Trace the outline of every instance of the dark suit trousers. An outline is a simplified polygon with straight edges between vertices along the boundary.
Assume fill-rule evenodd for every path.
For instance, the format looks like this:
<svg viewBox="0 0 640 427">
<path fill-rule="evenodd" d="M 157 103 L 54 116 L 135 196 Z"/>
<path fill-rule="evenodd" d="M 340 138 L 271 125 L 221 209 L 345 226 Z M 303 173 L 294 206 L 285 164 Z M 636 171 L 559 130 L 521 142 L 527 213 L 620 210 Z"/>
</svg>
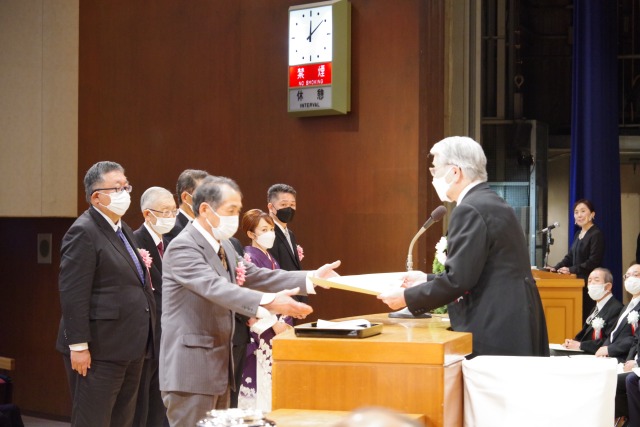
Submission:
<svg viewBox="0 0 640 427">
<path fill-rule="evenodd" d="M 92 360 L 86 378 L 71 369 L 70 355 L 63 355 L 64 362 L 71 391 L 72 401 L 72 412 L 71 427 L 124 427 L 131 426 L 133 422 L 136 400 L 143 365 L 144 355 L 137 360 L 120 362 Z"/>
<path fill-rule="evenodd" d="M 159 359 L 146 358 L 144 361 L 136 405 L 133 427 L 168 427 L 169 425 L 166 415 L 166 409 L 162 400 L 159 384 Z"/>
<path fill-rule="evenodd" d="M 633 373 L 626 376 L 626 390 L 627 396 L 630 427 L 640 427 L 640 394 L 639 377 Z"/>
<path fill-rule="evenodd" d="M 617 382 L 615 398 L 615 410 L 614 414 L 616 418 L 623 416 L 627 417 L 629 416 L 628 411 L 627 395 L 626 386 L 626 378 L 631 374 L 636 375 L 631 372 L 626 372 L 617 375 Z"/>
</svg>

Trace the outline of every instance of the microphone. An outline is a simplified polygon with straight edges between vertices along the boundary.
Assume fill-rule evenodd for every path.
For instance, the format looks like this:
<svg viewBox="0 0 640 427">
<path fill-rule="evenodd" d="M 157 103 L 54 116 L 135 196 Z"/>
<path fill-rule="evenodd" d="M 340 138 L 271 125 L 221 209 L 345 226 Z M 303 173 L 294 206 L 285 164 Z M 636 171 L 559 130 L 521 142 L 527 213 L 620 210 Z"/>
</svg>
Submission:
<svg viewBox="0 0 640 427">
<path fill-rule="evenodd" d="M 413 247 L 417 239 L 429 228 L 435 223 L 439 221 L 444 217 L 448 210 L 442 205 L 434 209 L 428 219 L 421 228 L 416 234 L 413 238 L 411 242 L 409 247 L 406 266 L 408 271 L 412 271 L 413 264 L 412 259 L 412 255 Z"/>
<path fill-rule="evenodd" d="M 554 229 L 559 226 L 559 222 L 554 222 L 554 223 L 539 231 L 539 233 L 546 233 Z"/>
</svg>

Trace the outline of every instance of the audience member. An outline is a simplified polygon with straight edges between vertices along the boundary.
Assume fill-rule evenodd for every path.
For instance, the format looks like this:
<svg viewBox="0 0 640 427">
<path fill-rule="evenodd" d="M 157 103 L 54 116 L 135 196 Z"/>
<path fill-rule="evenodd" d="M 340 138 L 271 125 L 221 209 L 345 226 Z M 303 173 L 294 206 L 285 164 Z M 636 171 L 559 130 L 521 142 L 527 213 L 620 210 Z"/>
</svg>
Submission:
<svg viewBox="0 0 640 427">
<path fill-rule="evenodd" d="M 179 210 L 176 218 L 176 222 L 174 228 L 164 235 L 164 239 L 168 245 L 182 230 L 190 222 L 194 219 L 195 215 L 193 211 L 193 193 L 198 185 L 208 174 L 206 171 L 193 169 L 186 169 L 179 175 L 176 186 L 176 194 L 178 198 L 178 206 Z"/>
<path fill-rule="evenodd" d="M 531 273 L 528 250 L 521 227 L 512 208 L 487 185 L 486 157 L 480 144 L 468 137 L 449 137 L 435 144 L 431 150 L 434 165 L 430 169 L 435 190 L 442 201 L 456 201 L 457 205 L 453 210 L 449 222 L 445 271 L 437 275 L 430 275 L 417 271 L 405 276 L 407 289 L 392 290 L 377 296 L 393 310 L 407 306 L 413 315 L 418 315 L 446 304 L 453 331 L 471 332 L 473 341 L 473 357 L 478 355 L 549 356 L 549 347 L 544 313 L 537 287 Z"/>
<path fill-rule="evenodd" d="M 272 370 L 271 347 L 271 341 L 274 336 L 285 331 L 293 325 L 293 320 L 287 316 L 272 315 L 262 319 L 250 318 L 249 323 L 251 334 L 251 339 L 246 351 L 246 356 L 240 389 L 239 407 L 245 409 L 257 409 L 266 412 L 271 412 L 271 374 Z M 279 268 L 277 261 L 267 252 L 273 245 L 275 239 L 274 222 L 268 214 L 258 209 L 252 209 L 245 213 L 242 220 L 242 229 L 251 240 L 251 246 L 245 247 L 245 259 L 248 255 L 252 263 L 258 267 L 274 270 Z"/>
<path fill-rule="evenodd" d="M 296 211 L 296 192 L 294 188 L 286 184 L 274 184 L 268 190 L 268 211 L 276 226 L 275 231 L 276 238 L 272 247 L 268 251 L 279 264 L 281 269 L 289 271 L 301 270 L 301 264 L 300 253 L 294 232 L 287 226 L 293 221 Z"/>
<path fill-rule="evenodd" d="M 193 193 L 193 206 L 196 217 L 169 246 L 163 259 L 163 293 L 162 334 L 160 361 L 160 384 L 168 418 L 172 426 L 193 426 L 210 409 L 228 409 L 229 395 L 234 382 L 231 343 L 234 311 L 249 317 L 264 318 L 276 312 L 304 319 L 312 310 L 310 306 L 291 299 L 291 294 L 314 292 L 308 274 L 328 278 L 337 274 L 332 270 L 340 265 L 339 261 L 323 266 L 315 272 L 291 272 L 259 268 L 239 257 L 228 240 L 237 230 L 242 203 L 240 189 L 234 181 L 224 177 L 207 177 Z M 280 291 L 274 294 L 262 292 Z"/>
<path fill-rule="evenodd" d="M 144 261 L 136 247 L 136 241 L 131 230 L 121 219 L 129 207 L 131 187 L 121 166 L 117 163 L 104 161 L 94 164 L 87 172 L 84 181 L 87 202 L 91 205 L 72 225 L 62 239 L 59 285 L 62 314 L 56 348 L 62 353 L 71 391 L 72 401 L 71 426 L 103 427 L 132 425 L 138 389 L 145 355 L 153 355 L 153 330 L 155 323 L 155 303 Z"/>
<path fill-rule="evenodd" d="M 163 235 L 173 229 L 176 221 L 176 204 L 170 191 L 160 187 L 151 187 L 145 191 L 141 197 L 140 204 L 144 222 L 134 233 L 140 248 L 146 250 L 150 255 L 152 262 L 148 269 L 156 305 L 156 319 L 153 357 L 145 359 L 139 388 L 133 425 L 141 427 L 149 426 L 156 427 L 167 425 L 166 410 L 162 401 L 159 385 L 159 356 L 161 333 L 162 294 L 162 258 L 166 244 L 163 240 Z"/>
<path fill-rule="evenodd" d="M 626 291 L 632 295 L 632 299 L 621 312 L 619 316 L 614 329 L 601 347 L 595 352 L 596 356 L 603 357 L 616 357 L 620 363 L 625 362 L 635 343 L 634 335 L 637 333 L 640 305 L 640 280 L 636 280 L 635 272 L 639 271 L 640 265 L 634 264 L 626 271 L 624 284 Z"/>
<path fill-rule="evenodd" d="M 549 270 L 556 271 L 561 274 L 574 274 L 578 277 L 586 281 L 589 275 L 593 269 L 601 265 L 604 256 L 605 246 L 604 236 L 600 229 L 594 223 L 594 218 L 596 213 L 592 203 L 588 200 L 584 199 L 577 200 L 573 206 L 575 223 L 580 229 L 576 233 L 570 250 L 560 262 Z M 583 322 L 596 304 L 592 299 L 588 298 L 587 287 L 584 287 L 583 292 L 582 318 Z"/>
<path fill-rule="evenodd" d="M 625 373 L 618 376 L 618 386 L 616 392 L 616 416 L 623 416 L 628 414 L 630 426 L 640 426 L 640 393 L 638 375 L 632 372 L 633 369 L 638 367 L 638 359 L 640 355 L 640 331 L 636 328 L 634 350 L 626 362 L 623 369 Z M 625 287 L 630 293 L 629 288 L 640 293 L 640 264 L 633 264 L 627 271 L 624 277 L 625 281 Z M 621 388 L 621 378 L 624 379 L 624 384 Z M 626 393 L 626 402 L 619 402 L 624 399 Z"/>
<path fill-rule="evenodd" d="M 578 332 L 574 339 L 566 339 L 563 346 L 569 349 L 574 350 L 578 349 L 590 354 L 595 354 L 597 350 L 601 347 L 616 325 L 619 316 L 623 306 L 612 294 L 612 288 L 613 276 L 609 270 L 604 268 L 596 268 L 590 274 L 588 278 L 588 296 L 597 303 L 587 318 L 582 330 Z"/>
</svg>

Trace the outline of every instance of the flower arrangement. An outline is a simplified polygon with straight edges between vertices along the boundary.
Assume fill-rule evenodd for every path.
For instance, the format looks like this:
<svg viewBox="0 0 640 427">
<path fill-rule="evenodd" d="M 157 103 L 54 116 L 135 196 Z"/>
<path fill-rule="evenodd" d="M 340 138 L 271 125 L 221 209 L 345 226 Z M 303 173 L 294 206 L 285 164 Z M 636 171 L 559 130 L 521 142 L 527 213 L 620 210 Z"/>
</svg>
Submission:
<svg viewBox="0 0 640 427">
<path fill-rule="evenodd" d="M 251 255 L 249 253 L 245 253 L 243 256 L 243 259 L 248 262 L 251 263 L 252 263 Z"/>
<path fill-rule="evenodd" d="M 299 245 L 297 245 L 297 252 L 299 260 L 301 262 L 304 257 L 304 253 L 303 248 Z"/>
<path fill-rule="evenodd" d="M 594 340 L 598 340 L 602 338 L 602 332 L 601 332 L 605 324 L 605 320 L 599 317 L 595 317 L 591 322 L 591 325 L 594 330 L 593 333 L 593 338 Z"/>
<path fill-rule="evenodd" d="M 246 279 L 246 268 L 243 262 L 239 261 L 237 266 L 236 269 L 236 282 L 239 286 L 243 285 Z"/>
<path fill-rule="evenodd" d="M 438 242 L 435 246 L 436 251 L 433 262 L 432 267 L 432 273 L 436 274 L 441 273 L 445 271 L 444 265 L 446 261 L 447 249 L 447 239 L 443 236 Z M 447 306 L 445 305 L 431 311 L 432 313 L 437 314 L 443 314 L 447 313 Z"/>
<path fill-rule="evenodd" d="M 151 267 L 153 259 L 150 255 L 150 252 L 145 249 L 138 248 L 138 250 L 144 263 L 146 268 L 148 269 Z"/>
<path fill-rule="evenodd" d="M 637 329 L 639 317 L 639 313 L 636 311 L 632 311 L 628 314 L 627 318 L 627 322 L 631 325 L 632 328 L 632 332 L 634 335 Z"/>
</svg>

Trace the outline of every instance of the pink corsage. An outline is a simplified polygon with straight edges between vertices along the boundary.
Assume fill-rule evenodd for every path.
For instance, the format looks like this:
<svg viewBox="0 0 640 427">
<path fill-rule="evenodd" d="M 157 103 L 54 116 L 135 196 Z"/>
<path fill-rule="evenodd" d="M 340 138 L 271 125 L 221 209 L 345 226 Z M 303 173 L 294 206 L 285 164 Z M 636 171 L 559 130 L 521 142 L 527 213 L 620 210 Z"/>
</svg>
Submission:
<svg viewBox="0 0 640 427">
<path fill-rule="evenodd" d="M 303 261 L 302 260 L 304 257 L 304 253 L 303 248 L 299 245 L 297 245 L 297 250 L 299 261 Z"/>
<path fill-rule="evenodd" d="M 631 325 L 632 329 L 632 333 L 635 334 L 638 324 L 639 317 L 639 313 L 636 311 L 631 311 L 627 317 L 627 322 Z"/>
<path fill-rule="evenodd" d="M 141 249 L 139 248 L 138 250 L 147 269 L 151 267 L 153 261 L 151 255 L 150 257 L 150 252 L 145 249 Z"/>
<path fill-rule="evenodd" d="M 602 332 L 601 332 L 605 324 L 605 322 L 602 318 L 598 317 L 597 317 L 592 320 L 591 325 L 593 329 L 593 338 L 594 340 L 598 340 L 602 338 Z"/>
<path fill-rule="evenodd" d="M 239 261 L 237 266 L 236 269 L 236 283 L 240 286 L 242 286 L 246 279 L 246 268 L 243 263 L 242 261 Z"/>
<path fill-rule="evenodd" d="M 249 253 L 245 253 L 243 257 L 244 260 L 251 263 L 252 262 L 251 255 Z"/>
</svg>

